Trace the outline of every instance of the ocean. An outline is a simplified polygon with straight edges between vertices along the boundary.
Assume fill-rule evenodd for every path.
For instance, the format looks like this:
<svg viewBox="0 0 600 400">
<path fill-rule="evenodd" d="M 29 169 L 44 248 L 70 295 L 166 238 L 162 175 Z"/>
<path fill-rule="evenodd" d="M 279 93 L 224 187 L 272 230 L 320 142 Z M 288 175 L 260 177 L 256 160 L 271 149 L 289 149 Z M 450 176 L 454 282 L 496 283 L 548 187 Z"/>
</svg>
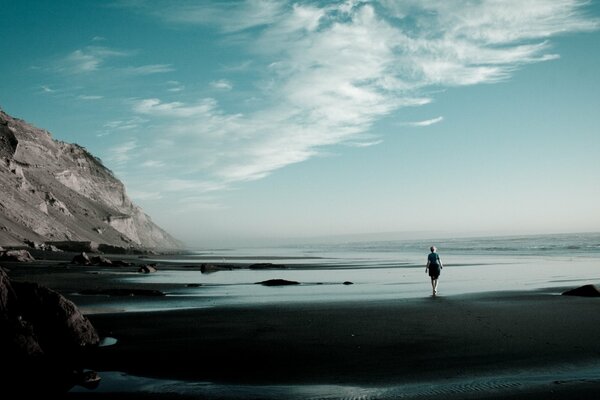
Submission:
<svg viewBox="0 0 600 400">
<path fill-rule="evenodd" d="M 363 301 L 419 298 L 432 296 L 429 278 L 425 272 L 425 264 L 430 245 L 435 244 L 444 266 L 439 282 L 438 297 L 461 296 L 477 293 L 504 291 L 522 291 L 558 294 L 567 289 L 590 283 L 600 283 L 600 233 L 571 234 L 406 240 L 355 241 L 263 247 L 204 249 L 176 256 L 150 258 L 148 262 L 162 263 L 167 262 L 188 267 L 204 263 L 227 264 L 246 267 L 256 263 L 269 263 L 280 265 L 281 269 L 256 270 L 245 268 L 203 274 L 196 268 L 164 269 L 152 274 L 118 273 L 124 285 L 128 282 L 168 284 L 170 289 L 163 298 L 148 300 L 147 305 L 136 302 L 134 308 L 129 309 L 127 298 L 121 305 L 122 311 L 134 311 L 287 302 Z M 257 283 L 271 279 L 283 279 L 300 283 L 292 286 L 266 287 Z"/>
</svg>

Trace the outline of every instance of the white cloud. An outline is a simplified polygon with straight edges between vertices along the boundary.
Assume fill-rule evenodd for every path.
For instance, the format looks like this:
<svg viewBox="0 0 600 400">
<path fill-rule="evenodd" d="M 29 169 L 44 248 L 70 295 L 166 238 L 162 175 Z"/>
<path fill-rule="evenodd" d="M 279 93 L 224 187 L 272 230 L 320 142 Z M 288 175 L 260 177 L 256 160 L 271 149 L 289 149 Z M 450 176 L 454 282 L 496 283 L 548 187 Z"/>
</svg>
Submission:
<svg viewBox="0 0 600 400">
<path fill-rule="evenodd" d="M 406 123 L 406 125 L 416 127 L 424 127 L 439 123 L 439 122 L 443 121 L 443 118 L 444 117 L 440 116 L 438 117 L 426 120 L 413 122 Z"/>
<path fill-rule="evenodd" d="M 233 88 L 233 84 L 229 81 L 225 79 L 221 79 L 216 81 L 211 82 L 211 86 L 216 89 L 223 90 L 230 90 Z"/>
<path fill-rule="evenodd" d="M 197 117 L 209 116 L 215 108 L 216 104 L 215 100 L 208 98 L 204 99 L 193 105 L 187 105 L 181 102 L 162 103 L 159 99 L 154 98 L 137 101 L 134 105 L 133 110 L 138 113 L 141 114 L 166 117 Z"/>
<path fill-rule="evenodd" d="M 165 164 L 163 161 L 153 160 L 147 160 L 141 164 L 143 167 L 156 168 L 165 166 Z"/>
<path fill-rule="evenodd" d="M 236 2 L 218 2 L 210 4 L 156 7 L 150 12 L 171 23 L 200 24 L 219 28 L 223 39 L 234 38 L 229 45 L 243 47 L 242 62 L 232 67 L 222 67 L 220 72 L 243 71 L 255 80 L 260 93 L 252 93 L 254 111 L 244 114 L 228 113 L 215 99 L 205 98 L 194 101 L 167 101 L 157 98 L 140 99 L 133 103 L 133 111 L 152 120 L 156 130 L 169 144 L 148 144 L 144 149 L 150 159 L 185 170 L 189 176 L 182 180 L 164 179 L 164 190 L 195 192 L 222 190 L 237 182 L 260 179 L 285 166 L 304 161 L 326 151 L 327 146 L 342 144 L 358 147 L 378 145 L 382 140 L 369 133 L 374 122 L 404 107 L 421 106 L 431 102 L 431 94 L 444 87 L 492 83 L 508 79 L 525 64 L 556 59 L 558 55 L 552 50 L 550 37 L 563 33 L 598 29 L 598 21 L 587 18 L 581 11 L 586 2 L 575 0 L 545 1 L 505 0 L 405 1 L 385 0 L 369 2 L 356 1 L 301 4 L 261 0 Z M 443 121 L 441 117 L 406 124 L 413 126 L 428 126 Z M 228 90 L 233 87 L 227 79 L 212 82 L 213 87 Z M 144 8 L 151 3 L 142 2 Z"/>
<path fill-rule="evenodd" d="M 184 90 L 185 88 L 186 87 L 180 83 L 182 82 L 171 80 L 166 83 L 168 88 L 167 87 L 167 91 L 172 92 L 180 92 Z"/>
<path fill-rule="evenodd" d="M 135 140 L 128 140 L 109 149 L 109 155 L 108 159 L 115 163 L 118 166 L 128 161 L 132 158 L 131 152 L 137 148 L 138 148 L 137 141 Z"/>
<path fill-rule="evenodd" d="M 123 71 L 128 74 L 137 75 L 148 75 L 153 74 L 170 72 L 176 70 L 169 64 L 152 64 L 148 65 L 136 66 L 131 66 L 123 68 Z"/>
<path fill-rule="evenodd" d="M 103 96 L 97 95 L 79 95 L 78 98 L 84 100 L 98 100 L 103 98 Z"/>
<path fill-rule="evenodd" d="M 121 51 L 99 46 L 87 46 L 87 47 L 73 51 L 61 62 L 62 66 L 59 69 L 64 69 L 74 73 L 86 73 L 98 70 L 103 63 L 109 58 L 127 56 L 131 54 L 130 52 Z"/>
<path fill-rule="evenodd" d="M 251 1 L 206 3 L 206 2 L 195 4 L 190 3 L 176 7 L 162 7 L 153 8 L 154 4 L 142 2 L 144 7 L 161 19 L 165 19 L 170 22 L 178 23 L 212 25 L 218 27 L 222 30 L 229 33 L 242 31 L 251 28 L 270 24 L 280 16 L 285 10 L 286 6 L 285 2 L 273 0 L 249 0 Z"/>
</svg>

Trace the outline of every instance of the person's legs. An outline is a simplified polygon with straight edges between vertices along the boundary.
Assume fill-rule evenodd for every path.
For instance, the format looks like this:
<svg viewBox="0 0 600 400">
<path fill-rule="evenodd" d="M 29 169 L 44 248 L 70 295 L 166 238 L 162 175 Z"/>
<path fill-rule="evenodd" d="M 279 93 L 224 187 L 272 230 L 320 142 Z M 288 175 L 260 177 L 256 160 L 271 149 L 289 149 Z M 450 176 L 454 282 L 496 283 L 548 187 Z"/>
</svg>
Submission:
<svg viewBox="0 0 600 400">
<path fill-rule="evenodd" d="M 434 278 L 436 279 L 432 279 L 433 293 L 436 294 L 437 294 L 438 278 Z"/>
</svg>

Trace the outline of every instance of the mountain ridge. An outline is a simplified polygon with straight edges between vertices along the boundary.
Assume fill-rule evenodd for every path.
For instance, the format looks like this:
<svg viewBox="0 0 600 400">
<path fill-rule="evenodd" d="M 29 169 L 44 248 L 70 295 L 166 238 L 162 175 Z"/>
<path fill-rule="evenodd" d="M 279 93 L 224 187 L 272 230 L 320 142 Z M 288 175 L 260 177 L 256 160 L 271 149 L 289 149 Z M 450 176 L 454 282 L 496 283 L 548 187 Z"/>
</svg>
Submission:
<svg viewBox="0 0 600 400">
<path fill-rule="evenodd" d="M 127 196 L 124 184 L 95 156 L 79 145 L 55 140 L 48 131 L 37 128 L 23 120 L 11 116 L 0 110 L 0 245 L 20 245 L 26 242 L 37 242 L 86 241 L 125 248 L 170 249 L 181 249 L 184 245 L 157 225 L 136 205 Z"/>
</svg>

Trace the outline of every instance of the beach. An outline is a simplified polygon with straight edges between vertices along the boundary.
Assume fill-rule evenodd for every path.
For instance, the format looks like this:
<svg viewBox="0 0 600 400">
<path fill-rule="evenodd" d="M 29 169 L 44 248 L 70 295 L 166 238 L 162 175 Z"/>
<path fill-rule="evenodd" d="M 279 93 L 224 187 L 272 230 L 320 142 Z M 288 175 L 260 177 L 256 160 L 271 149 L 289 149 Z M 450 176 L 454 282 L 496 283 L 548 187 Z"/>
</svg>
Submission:
<svg viewBox="0 0 600 400">
<path fill-rule="evenodd" d="M 75 302 L 92 322 L 102 337 L 116 339 L 116 344 L 94 349 L 85 367 L 98 371 L 103 380 L 95 391 L 75 386 L 66 396 L 73 399 L 100 398 L 149 398 L 264 399 L 347 398 L 376 399 L 411 398 L 428 399 L 497 398 L 522 399 L 545 398 L 585 398 L 600 392 L 600 329 L 599 298 L 560 296 L 563 290 L 598 281 L 595 267 L 600 267 L 596 257 L 561 258 L 547 259 L 543 270 L 534 259 L 519 258 L 520 262 L 474 265 L 448 263 L 442 273 L 439 296 L 433 296 L 423 265 L 405 263 L 395 267 L 380 261 L 368 267 L 350 266 L 347 259 L 337 265 L 303 260 L 282 269 L 250 270 L 246 260 L 239 259 L 235 269 L 202 274 L 199 264 L 159 257 L 156 274 L 138 274 L 133 267 L 115 268 L 66 265 L 58 261 L 10 266 L 12 278 L 33 280 L 56 289 Z M 135 296 L 81 295 L 87 289 L 99 290 L 114 288 L 160 290 L 165 296 Z M 269 287 L 255 283 L 267 278 L 301 279 L 300 285 Z M 487 271 L 470 281 L 473 268 Z M 132 257 L 131 261 L 141 263 L 149 260 Z M 344 286 L 342 277 L 353 282 Z M 515 290 L 507 290 L 512 280 Z"/>
</svg>

